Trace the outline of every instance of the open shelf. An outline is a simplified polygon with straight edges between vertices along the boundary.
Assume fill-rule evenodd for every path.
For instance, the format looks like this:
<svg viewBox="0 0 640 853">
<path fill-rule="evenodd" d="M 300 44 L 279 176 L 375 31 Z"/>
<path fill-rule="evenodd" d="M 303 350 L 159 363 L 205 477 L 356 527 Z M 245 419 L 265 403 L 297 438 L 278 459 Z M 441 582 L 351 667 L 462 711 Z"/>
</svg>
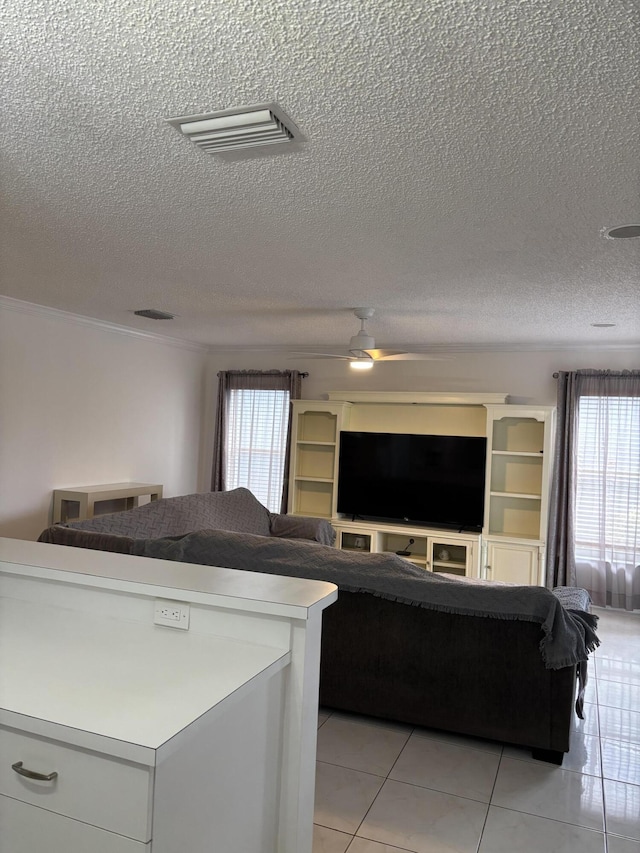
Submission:
<svg viewBox="0 0 640 853">
<path fill-rule="evenodd" d="M 507 416 L 493 422 L 493 433 L 492 450 L 498 451 L 541 454 L 544 446 L 544 423 L 535 419 L 525 417 Z"/>
<path fill-rule="evenodd" d="M 542 489 L 542 476 L 543 470 L 542 457 L 538 455 L 515 455 L 510 453 L 505 455 L 493 455 L 491 462 L 491 494 L 532 494 L 540 496 Z"/>
<path fill-rule="evenodd" d="M 522 493 L 506 491 L 493 491 L 490 493 L 491 497 L 503 497 L 516 498 L 528 500 L 540 500 L 541 498 L 540 493 Z"/>
<path fill-rule="evenodd" d="M 384 553 L 395 556 L 399 556 L 403 559 L 419 567 L 424 569 L 426 565 L 426 561 L 425 557 L 421 557 L 413 554 L 407 555 L 397 555 L 396 552 L 390 551 L 385 551 Z"/>
<path fill-rule="evenodd" d="M 298 441 L 303 442 L 315 442 L 336 444 L 337 439 L 337 421 L 336 416 L 333 412 L 313 411 L 303 411 L 298 416 Z"/>
<path fill-rule="evenodd" d="M 490 535 L 497 534 L 503 534 L 519 538 L 540 539 L 540 498 L 535 496 L 501 495 L 497 494 L 492 496 L 489 514 L 489 522 L 488 531 Z"/>
<path fill-rule="evenodd" d="M 383 551 L 394 554 L 398 551 L 402 551 L 406 550 L 411 553 L 403 558 L 424 566 L 426 562 L 427 546 L 427 537 L 417 537 L 413 534 L 393 533 L 384 532 L 380 534 L 381 538 L 381 546 Z M 413 543 L 409 545 L 409 540 L 413 538 Z"/>
<path fill-rule="evenodd" d="M 329 479 L 333 479 L 335 456 L 335 445 L 301 443 L 298 448 L 296 464 L 296 476 Z"/>
<path fill-rule="evenodd" d="M 542 459 L 542 451 L 527 451 L 497 450 L 493 450 L 492 453 L 495 456 L 502 456 L 529 457 Z"/>
<path fill-rule="evenodd" d="M 296 479 L 294 483 L 294 500 L 297 514 L 318 517 L 331 518 L 332 512 L 333 481 L 303 479 L 301 480 Z"/>
</svg>

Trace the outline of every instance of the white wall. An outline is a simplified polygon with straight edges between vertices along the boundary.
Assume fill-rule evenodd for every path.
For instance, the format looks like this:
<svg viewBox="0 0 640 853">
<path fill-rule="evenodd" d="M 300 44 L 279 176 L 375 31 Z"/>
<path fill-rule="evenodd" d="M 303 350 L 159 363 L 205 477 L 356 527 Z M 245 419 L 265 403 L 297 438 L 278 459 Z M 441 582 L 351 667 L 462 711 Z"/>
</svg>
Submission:
<svg viewBox="0 0 640 853">
<path fill-rule="evenodd" d="M 143 337 L 23 303 L 6 300 L 0 301 L 0 536 L 33 539 L 50 523 L 53 489 L 82 485 L 131 481 L 162 483 L 165 497 L 207 489 L 204 473 L 211 460 L 204 461 L 203 422 L 207 354 L 204 348 L 181 346 L 159 338 Z"/>
<path fill-rule="evenodd" d="M 554 370 L 592 368 L 629 369 L 640 367 L 640 349 L 529 352 L 457 353 L 447 360 L 377 364 L 369 374 L 355 373 L 343 361 L 290 360 L 285 352 L 264 353 L 210 352 L 156 338 L 145 338 L 17 301 L 0 299 L 0 535 L 33 539 L 49 524 L 53 489 L 95 483 L 133 480 L 163 483 L 166 497 L 209 489 L 217 371 L 228 369 L 298 369 L 310 372 L 303 384 L 303 398 L 322 399 L 332 390 L 494 391 L 511 394 L 511 402 L 555 403 Z"/>
<path fill-rule="evenodd" d="M 215 386 L 217 370 L 231 369 L 297 369 L 309 372 L 309 377 L 303 381 L 303 397 L 307 399 L 324 399 L 328 391 L 357 390 L 400 390 L 478 392 L 498 392 L 510 394 L 509 402 L 554 405 L 556 401 L 556 381 L 552 378 L 555 371 L 587 368 L 620 370 L 640 368 L 640 346 L 622 349 L 533 351 L 454 352 L 446 360 L 378 363 L 367 373 L 353 371 L 346 363 L 338 360 L 290 360 L 286 354 L 276 353 L 265 354 L 211 353 L 209 366 L 211 382 Z"/>
</svg>

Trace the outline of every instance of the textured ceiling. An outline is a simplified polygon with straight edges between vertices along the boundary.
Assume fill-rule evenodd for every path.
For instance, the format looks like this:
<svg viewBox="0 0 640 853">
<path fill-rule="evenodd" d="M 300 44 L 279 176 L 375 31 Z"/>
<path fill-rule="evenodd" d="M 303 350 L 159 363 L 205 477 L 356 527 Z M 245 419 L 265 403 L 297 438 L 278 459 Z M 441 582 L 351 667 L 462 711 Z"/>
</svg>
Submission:
<svg viewBox="0 0 640 853">
<path fill-rule="evenodd" d="M 377 309 L 370 328 L 378 344 L 422 347 L 640 343 L 640 240 L 609 240 L 603 229 L 640 220 L 640 4 L 635 0 L 539 0 L 99 0 L 7 0 L 0 15 L 2 61 L 2 295 L 214 346 L 340 346 L 358 329 L 351 308 L 369 304 Z M 163 119 L 274 100 L 293 118 L 307 140 L 277 154 L 203 155 Z M 132 310 L 152 307 L 179 315 L 171 324 L 136 318 Z M 593 322 L 617 323 L 612 329 L 593 329 Z"/>
</svg>

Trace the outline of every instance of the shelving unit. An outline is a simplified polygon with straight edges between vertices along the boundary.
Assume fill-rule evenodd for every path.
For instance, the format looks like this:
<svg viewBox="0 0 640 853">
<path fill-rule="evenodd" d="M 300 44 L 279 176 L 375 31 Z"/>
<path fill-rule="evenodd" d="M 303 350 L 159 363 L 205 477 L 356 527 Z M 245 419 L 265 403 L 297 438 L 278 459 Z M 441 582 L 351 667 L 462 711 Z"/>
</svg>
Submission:
<svg viewBox="0 0 640 853">
<path fill-rule="evenodd" d="M 289 512 L 293 514 L 332 518 L 336 513 L 336 490 L 337 486 L 340 430 L 347 428 L 351 404 L 346 402 L 332 403 L 299 400 L 293 401 L 291 473 L 289 496 Z"/>
<path fill-rule="evenodd" d="M 548 499 L 555 420 L 554 407 L 538 407 L 499 405 L 487 407 L 487 427 L 488 447 L 486 480 L 483 575 L 489 579 L 521 583 L 544 584 L 544 551 L 546 542 Z"/>
<path fill-rule="evenodd" d="M 543 584 L 549 494 L 555 424 L 555 407 L 507 404 L 505 394 L 459 394 L 420 392 L 329 392 L 329 401 L 294 401 L 289 512 L 330 518 L 338 533 L 336 546 L 348 550 L 377 553 L 410 550 L 407 560 L 424 569 L 521 584 Z M 484 522 L 482 535 L 382 523 L 352 521 L 337 514 L 337 492 L 340 431 L 350 429 L 359 431 L 398 432 L 452 435 L 482 435 L 487 437 L 487 457 Z M 408 538 L 416 541 L 408 546 Z M 447 551 L 448 559 L 440 558 Z"/>
</svg>

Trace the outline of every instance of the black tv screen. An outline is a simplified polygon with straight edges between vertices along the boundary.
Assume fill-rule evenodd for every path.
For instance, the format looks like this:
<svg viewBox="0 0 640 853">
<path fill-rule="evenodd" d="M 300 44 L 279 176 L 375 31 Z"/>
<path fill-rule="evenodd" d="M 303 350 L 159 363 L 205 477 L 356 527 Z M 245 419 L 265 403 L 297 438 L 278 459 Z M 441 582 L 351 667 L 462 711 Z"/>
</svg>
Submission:
<svg viewBox="0 0 640 853">
<path fill-rule="evenodd" d="M 337 511 L 354 518 L 387 520 L 476 531 L 482 529 L 484 510 L 486 437 L 464 436 L 399 434 L 343 431 L 340 435 L 340 443 Z"/>
</svg>

